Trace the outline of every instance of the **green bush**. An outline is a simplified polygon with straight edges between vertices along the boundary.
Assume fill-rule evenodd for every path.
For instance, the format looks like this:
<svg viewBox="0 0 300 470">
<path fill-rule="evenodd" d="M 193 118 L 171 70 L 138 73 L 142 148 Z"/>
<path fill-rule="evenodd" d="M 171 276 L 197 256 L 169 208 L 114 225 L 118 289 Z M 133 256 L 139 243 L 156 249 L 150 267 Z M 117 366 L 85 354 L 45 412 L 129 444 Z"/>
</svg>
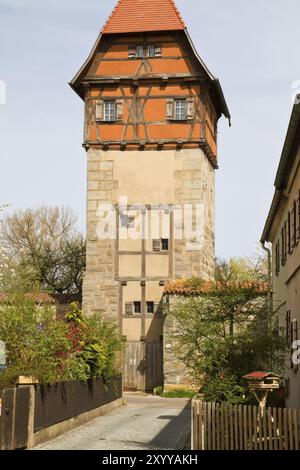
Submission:
<svg viewBox="0 0 300 470">
<path fill-rule="evenodd" d="M 7 363 L 7 368 L 0 376 L 0 388 L 13 385 L 18 375 L 33 375 L 42 383 L 51 383 L 66 380 L 86 380 L 100 376 L 107 380 L 119 371 L 119 358 L 122 348 L 122 344 L 117 331 L 117 326 L 98 315 L 85 317 L 77 304 L 71 304 L 65 321 L 56 319 L 53 307 L 40 307 L 28 298 L 20 297 L 15 297 L 0 307 L 0 339 L 6 343 Z"/>
<path fill-rule="evenodd" d="M 195 397 L 196 393 L 195 391 L 186 389 L 171 389 L 163 392 L 161 395 L 164 398 L 188 398 L 193 399 L 191 398 Z"/>
</svg>

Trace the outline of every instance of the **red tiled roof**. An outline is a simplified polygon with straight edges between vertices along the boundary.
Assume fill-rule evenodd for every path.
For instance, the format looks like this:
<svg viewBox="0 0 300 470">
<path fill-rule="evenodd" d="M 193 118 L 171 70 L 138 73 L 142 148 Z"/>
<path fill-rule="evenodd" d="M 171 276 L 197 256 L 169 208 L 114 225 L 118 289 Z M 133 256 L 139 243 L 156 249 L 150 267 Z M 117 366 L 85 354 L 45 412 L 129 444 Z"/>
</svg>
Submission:
<svg viewBox="0 0 300 470">
<path fill-rule="evenodd" d="M 174 281 L 169 281 L 166 285 L 164 290 L 164 294 L 175 295 L 196 295 L 228 289 L 254 289 L 258 292 L 265 294 L 268 292 L 268 287 L 267 283 L 247 281 L 229 282 L 225 284 L 217 282 L 209 281 L 204 282 L 198 286 L 192 286 L 188 280 L 176 280 Z"/>
<path fill-rule="evenodd" d="M 135 33 L 133 32 L 184 30 L 186 26 L 173 0 L 119 0 L 111 15 L 102 30 L 102 34 Z"/>
<path fill-rule="evenodd" d="M 274 373 L 270 372 L 263 372 L 257 371 L 259 372 L 254 372 L 243 376 L 243 378 L 248 379 L 254 379 L 261 380 L 268 377 L 280 378 L 280 376 Z"/>
</svg>

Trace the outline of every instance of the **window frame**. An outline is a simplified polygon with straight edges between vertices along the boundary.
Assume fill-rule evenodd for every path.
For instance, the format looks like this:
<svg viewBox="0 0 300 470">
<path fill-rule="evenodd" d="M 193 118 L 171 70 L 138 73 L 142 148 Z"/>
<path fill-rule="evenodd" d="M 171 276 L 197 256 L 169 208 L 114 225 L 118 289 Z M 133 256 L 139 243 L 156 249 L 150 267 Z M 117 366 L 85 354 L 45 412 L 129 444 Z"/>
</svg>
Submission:
<svg viewBox="0 0 300 470">
<path fill-rule="evenodd" d="M 103 103 L 103 121 L 107 123 L 115 123 L 117 119 L 116 118 L 116 100 L 104 100 Z M 109 111 L 107 115 L 107 106 L 110 107 L 108 111 Z M 107 120 L 107 116 L 109 117 Z M 113 119 L 111 118 L 112 116 L 113 118 Z"/>
<path fill-rule="evenodd" d="M 120 227 L 130 229 L 135 228 L 135 218 L 134 216 L 130 216 L 121 212 L 120 213 L 119 215 L 120 219 Z"/>
<path fill-rule="evenodd" d="M 165 251 L 163 252 L 169 251 L 169 239 L 165 238 L 162 238 L 161 241 L 161 251 Z M 167 249 L 164 245 L 165 242 L 167 247 Z"/>
<path fill-rule="evenodd" d="M 154 315 L 155 311 L 155 302 L 153 301 L 147 301 L 146 304 L 146 311 L 147 315 Z M 150 310 L 153 310 L 151 311 L 149 311 L 149 308 L 150 306 L 151 308 Z"/>
<path fill-rule="evenodd" d="M 143 59 L 144 57 L 144 46 L 142 45 L 137 45 L 136 48 L 136 58 L 139 59 Z M 142 52 L 142 55 L 140 55 L 140 52 Z"/>
<path fill-rule="evenodd" d="M 133 304 L 133 315 L 141 315 L 142 313 L 142 302 L 140 301 L 134 301 Z M 137 310 L 136 307 L 139 307 Z M 137 311 L 138 310 L 140 311 Z"/>
<path fill-rule="evenodd" d="M 280 240 L 278 240 L 276 245 L 275 252 L 275 273 L 277 277 L 279 276 L 280 272 Z"/>
<path fill-rule="evenodd" d="M 152 44 L 151 44 L 149 45 L 148 46 L 147 54 L 148 58 L 155 58 L 156 56 L 156 48 L 158 47 Z M 150 54 L 151 49 L 153 51 L 153 55 Z"/>
<path fill-rule="evenodd" d="M 178 99 L 174 99 L 174 120 L 177 121 L 182 122 L 187 121 L 187 100 L 184 98 L 176 98 Z M 179 103 L 180 105 L 178 109 L 178 107 Z M 184 115 L 183 113 L 184 111 Z"/>
</svg>

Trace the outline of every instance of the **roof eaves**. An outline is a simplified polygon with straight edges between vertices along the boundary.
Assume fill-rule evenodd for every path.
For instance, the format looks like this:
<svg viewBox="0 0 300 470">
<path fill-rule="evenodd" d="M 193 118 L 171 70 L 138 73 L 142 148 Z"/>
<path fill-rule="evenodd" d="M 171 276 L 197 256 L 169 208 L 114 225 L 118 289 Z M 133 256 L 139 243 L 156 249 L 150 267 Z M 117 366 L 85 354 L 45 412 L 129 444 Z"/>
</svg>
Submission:
<svg viewBox="0 0 300 470">
<path fill-rule="evenodd" d="M 83 98 L 78 90 L 77 83 L 85 69 L 85 68 L 89 66 L 91 60 L 92 60 L 95 53 L 98 47 L 102 37 L 102 32 L 100 32 L 90 53 L 86 60 L 72 80 L 69 83 L 70 87 L 83 99 Z"/>
<path fill-rule="evenodd" d="M 198 61 L 205 71 L 211 81 L 215 87 L 218 96 L 220 100 L 222 111 L 225 117 L 229 120 L 229 124 L 231 125 L 231 117 L 225 98 L 219 79 L 216 78 L 210 71 L 206 65 L 201 58 L 187 29 L 185 29 L 185 32 L 188 40 Z"/>
<path fill-rule="evenodd" d="M 273 222 L 282 194 L 282 192 L 286 185 L 297 154 L 298 147 L 294 148 L 297 136 L 300 138 L 300 94 L 296 98 L 288 128 L 286 137 L 274 185 L 275 185 L 275 192 L 261 239 L 261 243 L 267 242 Z"/>
<path fill-rule="evenodd" d="M 287 181 L 289 174 L 294 162 L 298 148 L 294 150 L 295 141 L 299 131 L 300 127 L 300 94 L 296 98 L 293 109 L 283 149 L 278 169 L 275 181 L 275 187 L 278 189 L 283 189 Z"/>
<path fill-rule="evenodd" d="M 282 193 L 282 192 L 277 189 L 276 188 L 275 192 L 269 212 L 265 225 L 261 238 L 261 243 L 263 244 L 270 241 L 269 238 L 270 231 L 272 227 L 273 222 L 280 200 Z"/>
</svg>

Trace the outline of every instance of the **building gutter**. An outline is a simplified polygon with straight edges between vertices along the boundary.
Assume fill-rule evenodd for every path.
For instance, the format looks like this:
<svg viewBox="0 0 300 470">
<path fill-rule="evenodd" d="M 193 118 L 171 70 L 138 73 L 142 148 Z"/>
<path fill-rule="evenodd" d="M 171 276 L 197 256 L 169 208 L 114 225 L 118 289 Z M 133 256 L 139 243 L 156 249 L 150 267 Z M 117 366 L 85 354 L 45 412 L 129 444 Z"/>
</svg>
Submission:
<svg viewBox="0 0 300 470">
<path fill-rule="evenodd" d="M 264 241 L 262 244 L 261 242 L 262 249 L 267 253 L 268 261 L 268 308 L 269 320 L 271 320 L 271 318 L 273 310 L 273 299 L 272 278 L 272 259 L 271 250 L 265 245 Z"/>
</svg>

